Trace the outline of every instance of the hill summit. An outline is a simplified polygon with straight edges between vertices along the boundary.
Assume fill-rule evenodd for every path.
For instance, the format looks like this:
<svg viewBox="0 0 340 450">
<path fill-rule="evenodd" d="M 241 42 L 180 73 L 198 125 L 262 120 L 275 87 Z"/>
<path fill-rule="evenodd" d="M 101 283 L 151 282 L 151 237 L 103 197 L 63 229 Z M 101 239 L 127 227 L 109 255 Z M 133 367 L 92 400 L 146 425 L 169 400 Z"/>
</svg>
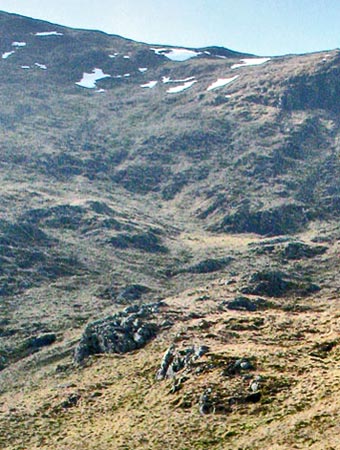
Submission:
<svg viewBox="0 0 340 450">
<path fill-rule="evenodd" d="M 7 449 L 154 449 L 178 447 L 188 449 L 337 448 L 339 369 L 339 296 L 340 182 L 339 138 L 340 50 L 301 55 L 270 57 L 240 53 L 221 47 L 189 48 L 141 43 L 99 31 L 79 30 L 0 11 L 0 77 L 1 82 L 0 135 L 0 381 L 0 444 Z"/>
</svg>

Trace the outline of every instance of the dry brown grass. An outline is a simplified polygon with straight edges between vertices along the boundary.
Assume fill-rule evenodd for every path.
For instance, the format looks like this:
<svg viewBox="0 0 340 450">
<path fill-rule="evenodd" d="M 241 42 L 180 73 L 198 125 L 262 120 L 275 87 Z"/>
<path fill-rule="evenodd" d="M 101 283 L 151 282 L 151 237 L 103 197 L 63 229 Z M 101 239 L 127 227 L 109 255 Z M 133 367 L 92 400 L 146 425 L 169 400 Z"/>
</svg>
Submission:
<svg viewBox="0 0 340 450">
<path fill-rule="evenodd" d="M 338 434 L 339 424 L 340 347 L 338 343 L 330 352 L 312 355 L 318 345 L 338 339 L 340 328 L 340 307 L 336 302 L 308 299 L 310 310 L 296 313 L 274 309 L 264 312 L 218 312 L 213 308 L 219 298 L 231 296 L 227 288 L 216 283 L 209 287 L 210 300 L 203 302 L 199 300 L 201 292 L 184 294 L 167 300 L 168 308 L 182 314 L 182 319 L 170 331 L 164 332 L 144 349 L 125 356 L 105 356 L 93 358 L 87 367 L 56 374 L 54 366 L 34 370 L 36 374 L 32 381 L 22 379 L 1 397 L 2 412 L 1 421 L 1 446 L 5 449 L 51 449 L 69 450 L 97 448 L 101 450 L 116 449 L 218 449 L 338 449 L 340 444 Z M 204 343 L 210 346 L 210 353 L 202 358 L 202 362 L 208 362 L 215 355 L 225 358 L 236 357 L 253 357 L 257 361 L 255 374 L 263 376 L 265 396 L 260 403 L 235 405 L 230 413 L 199 415 L 198 398 L 205 388 L 211 387 L 229 395 L 247 387 L 249 382 L 239 377 L 229 378 L 221 377 L 221 367 L 212 368 L 200 374 L 188 373 L 188 379 L 178 393 L 170 394 L 172 380 L 156 381 L 155 374 L 164 351 L 174 340 L 181 346 Z M 64 409 L 61 404 L 72 394 L 80 395 L 77 405 Z M 203 319 L 188 319 L 189 312 L 199 312 L 209 324 L 207 328 L 199 326 Z M 190 399 L 190 408 L 180 407 L 185 399 Z M 263 324 L 254 328 L 254 320 L 263 318 Z"/>
</svg>

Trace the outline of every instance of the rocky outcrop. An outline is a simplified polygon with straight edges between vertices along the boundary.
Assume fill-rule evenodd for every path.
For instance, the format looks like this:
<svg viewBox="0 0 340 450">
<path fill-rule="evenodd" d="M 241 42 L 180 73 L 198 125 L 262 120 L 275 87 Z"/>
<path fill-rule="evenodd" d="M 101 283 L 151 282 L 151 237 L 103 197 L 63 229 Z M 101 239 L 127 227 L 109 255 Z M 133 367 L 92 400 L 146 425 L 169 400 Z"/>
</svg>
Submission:
<svg viewBox="0 0 340 450">
<path fill-rule="evenodd" d="M 254 295 L 263 295 L 271 297 L 282 297 L 288 294 L 307 295 L 321 290 L 319 286 L 307 280 L 295 279 L 289 275 L 280 271 L 262 270 L 264 271 L 259 271 L 252 274 L 249 279 L 247 285 L 240 289 L 243 294 Z"/>
<path fill-rule="evenodd" d="M 222 258 L 211 258 L 205 259 L 187 268 L 182 270 L 182 272 L 185 272 L 198 274 L 215 272 L 223 269 L 227 266 L 232 262 L 233 258 L 229 257 L 226 257 Z"/>
<path fill-rule="evenodd" d="M 147 231 L 133 234 L 129 233 L 120 233 L 113 237 L 108 241 L 110 245 L 116 248 L 121 249 L 131 249 L 143 251 L 150 253 L 167 253 L 168 249 L 162 244 L 162 240 L 159 236 L 157 231 L 149 230 Z"/>
<path fill-rule="evenodd" d="M 252 312 L 259 310 L 263 310 L 271 306 L 267 300 L 260 298 L 256 298 L 254 299 L 243 296 L 238 296 L 233 299 L 228 301 L 224 301 L 219 305 L 219 309 L 223 310 L 225 308 L 231 310 L 247 311 Z"/>
<path fill-rule="evenodd" d="M 328 247 L 323 245 L 310 245 L 300 241 L 294 240 L 294 238 L 288 237 L 280 237 L 258 242 L 254 244 L 250 244 L 251 251 L 258 255 L 266 254 L 280 257 L 287 260 L 294 260 L 306 258 L 312 258 L 324 254 L 328 249 Z"/>
<path fill-rule="evenodd" d="M 220 224 L 212 228 L 212 231 L 217 231 L 243 233 L 253 233 L 271 236 L 297 232 L 303 228 L 310 219 L 310 214 L 305 209 L 303 204 L 295 203 L 286 203 L 272 208 L 258 209 L 240 206 L 236 211 L 225 216 Z"/>
<path fill-rule="evenodd" d="M 334 66 L 311 75 L 304 74 L 291 78 L 288 82 L 281 103 L 282 108 L 289 111 L 296 110 L 319 109 L 329 110 L 333 112 L 340 112 L 339 103 L 337 102 L 340 92 L 340 86 L 339 77 L 340 71 L 339 67 Z"/>
<path fill-rule="evenodd" d="M 80 363 L 93 354 L 108 353 L 127 353 L 142 347 L 156 336 L 159 327 L 154 319 L 162 304 L 162 302 L 140 306 L 132 306 L 117 314 L 89 323 L 86 327 L 75 351 L 74 359 L 76 363 Z"/>
<path fill-rule="evenodd" d="M 312 258 L 316 256 L 324 254 L 329 247 L 321 245 L 311 246 L 301 242 L 291 242 L 284 246 L 281 252 L 282 257 L 286 259 L 291 259 Z"/>
</svg>

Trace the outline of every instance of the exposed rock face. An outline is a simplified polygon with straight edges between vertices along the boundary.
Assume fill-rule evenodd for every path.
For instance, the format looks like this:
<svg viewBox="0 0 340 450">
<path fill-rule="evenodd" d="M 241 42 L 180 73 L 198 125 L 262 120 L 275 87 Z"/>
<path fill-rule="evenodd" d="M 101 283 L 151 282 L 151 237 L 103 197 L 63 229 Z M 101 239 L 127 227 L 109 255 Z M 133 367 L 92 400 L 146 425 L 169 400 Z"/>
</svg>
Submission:
<svg viewBox="0 0 340 450">
<path fill-rule="evenodd" d="M 159 328 L 156 322 L 151 321 L 153 314 L 157 312 L 162 303 L 155 303 L 146 305 L 126 308 L 123 312 L 89 323 L 86 327 L 74 355 L 75 362 L 80 363 L 91 355 L 103 353 L 126 353 L 142 347 L 153 338 L 155 337 Z"/>
<path fill-rule="evenodd" d="M 282 99 L 282 105 L 285 110 L 305 110 L 309 108 L 323 109 L 333 111 L 339 113 L 339 105 L 336 100 L 340 94 L 339 69 L 338 67 L 332 67 L 325 72 L 313 74 L 312 76 L 304 75 L 300 75 L 291 79 Z"/>
</svg>

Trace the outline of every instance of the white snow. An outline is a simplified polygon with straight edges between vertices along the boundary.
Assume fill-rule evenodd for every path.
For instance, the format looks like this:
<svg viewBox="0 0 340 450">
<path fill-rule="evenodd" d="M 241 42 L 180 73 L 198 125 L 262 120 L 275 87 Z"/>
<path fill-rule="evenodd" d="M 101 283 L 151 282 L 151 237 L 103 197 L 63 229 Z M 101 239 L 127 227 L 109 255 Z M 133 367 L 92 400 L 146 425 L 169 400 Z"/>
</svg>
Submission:
<svg viewBox="0 0 340 450">
<path fill-rule="evenodd" d="M 192 80 L 194 81 L 189 81 L 185 83 L 184 84 L 179 86 L 173 87 L 167 90 L 167 93 L 178 93 L 188 89 L 193 86 L 193 84 L 197 82 L 197 80 Z"/>
<path fill-rule="evenodd" d="M 154 54 L 166 56 L 169 59 L 173 61 L 185 61 L 194 57 L 196 57 L 202 53 L 200 52 L 199 52 L 182 48 L 152 48 L 150 49 L 156 53 Z"/>
<path fill-rule="evenodd" d="M 114 58 L 120 54 L 116 52 L 117 53 L 111 54 L 109 54 L 109 58 Z"/>
<path fill-rule="evenodd" d="M 235 64 L 234 63 L 231 67 L 231 69 L 235 69 L 248 66 L 259 65 L 263 64 L 269 61 L 272 58 L 247 58 L 239 60 L 242 62 Z"/>
<path fill-rule="evenodd" d="M 126 59 L 130 59 L 130 56 L 126 55 L 124 55 L 123 58 Z"/>
<path fill-rule="evenodd" d="M 231 83 L 232 82 L 239 77 L 238 76 L 238 75 L 235 76 L 231 78 L 220 78 L 215 82 L 210 85 L 207 89 L 207 91 L 210 91 L 224 86 Z"/>
<path fill-rule="evenodd" d="M 106 92 L 105 89 L 99 89 L 94 92 L 100 93 L 102 93 Z"/>
<path fill-rule="evenodd" d="M 104 78 L 111 77 L 111 75 L 107 74 L 103 74 L 105 73 L 101 70 L 103 69 L 95 68 L 92 73 L 83 73 L 83 77 L 80 81 L 75 83 L 77 85 L 85 88 L 92 89 L 96 87 L 96 81 L 97 81 Z"/>
<path fill-rule="evenodd" d="M 64 34 L 56 31 L 50 31 L 48 32 L 39 32 L 35 33 L 35 36 L 61 36 Z"/>
<path fill-rule="evenodd" d="M 14 51 L 10 51 L 12 52 L 6 52 L 2 54 L 2 59 L 6 59 L 10 56 L 16 52 Z"/>
<path fill-rule="evenodd" d="M 23 69 L 30 69 L 30 66 L 26 66 L 24 65 L 20 67 Z"/>
<path fill-rule="evenodd" d="M 165 84 L 170 83 L 181 83 L 191 81 L 195 79 L 195 77 L 190 77 L 183 79 L 179 79 L 171 80 L 171 77 L 167 76 L 163 76 L 162 78 L 162 82 Z"/>
<path fill-rule="evenodd" d="M 47 70 L 47 66 L 43 64 L 35 63 L 35 67 L 36 66 L 39 68 L 43 70 Z"/>
<path fill-rule="evenodd" d="M 148 69 L 149 68 L 140 67 L 139 69 L 138 67 L 139 72 L 143 73 L 147 71 Z"/>
<path fill-rule="evenodd" d="M 14 41 L 16 42 L 12 42 L 12 46 L 15 47 L 24 47 L 26 46 L 26 42 L 22 42 Z"/>
<path fill-rule="evenodd" d="M 131 74 L 129 73 L 127 73 L 122 76 L 126 77 L 130 77 Z"/>
<path fill-rule="evenodd" d="M 150 81 L 150 82 L 140 85 L 140 87 L 144 88 L 148 88 L 152 89 L 153 88 L 157 85 L 158 81 Z"/>
</svg>

